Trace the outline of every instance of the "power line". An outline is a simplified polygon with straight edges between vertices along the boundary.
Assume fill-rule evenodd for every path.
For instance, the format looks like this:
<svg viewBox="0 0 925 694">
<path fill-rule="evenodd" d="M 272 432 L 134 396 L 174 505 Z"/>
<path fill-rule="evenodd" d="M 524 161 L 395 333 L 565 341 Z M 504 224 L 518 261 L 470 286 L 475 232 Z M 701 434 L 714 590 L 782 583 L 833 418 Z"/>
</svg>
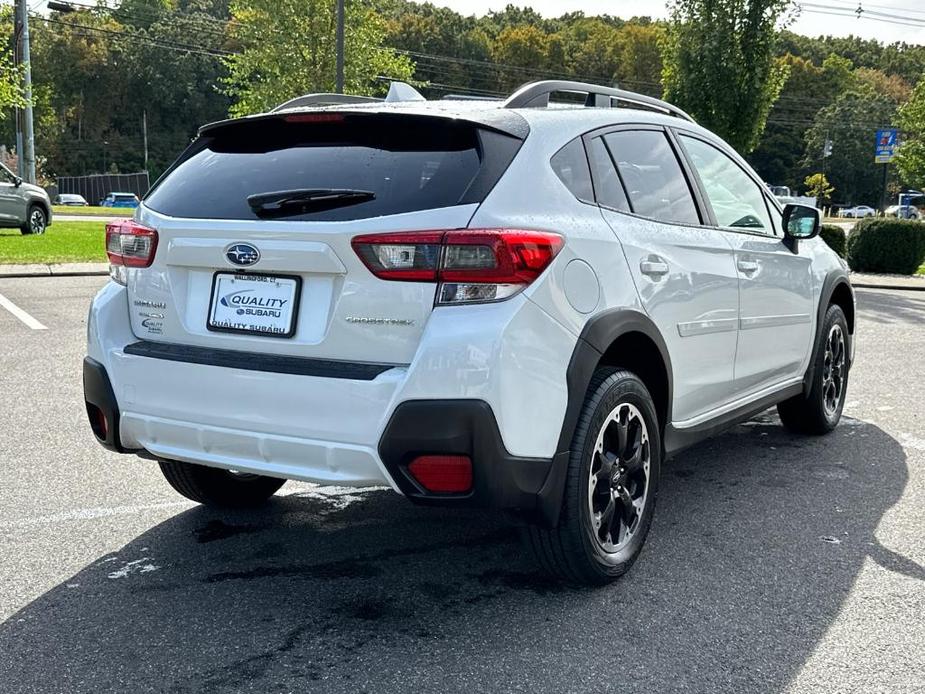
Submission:
<svg viewBox="0 0 925 694">
<path fill-rule="evenodd" d="M 65 26 L 85 32 L 92 32 L 116 37 L 123 40 L 131 40 L 148 44 L 158 47 L 190 53 L 205 55 L 215 57 L 226 57 L 237 54 L 235 52 L 218 49 L 209 49 L 156 38 L 143 33 L 120 31 L 91 26 L 42 17 L 41 15 L 31 15 L 33 19 L 49 24 Z"/>
<path fill-rule="evenodd" d="M 808 2 L 798 2 L 797 7 L 802 12 L 841 17 L 852 17 L 891 24 L 918 27 L 925 27 L 925 19 L 903 15 L 890 14 L 864 9 L 860 3 L 857 10 L 852 10 L 846 7 Z"/>
</svg>

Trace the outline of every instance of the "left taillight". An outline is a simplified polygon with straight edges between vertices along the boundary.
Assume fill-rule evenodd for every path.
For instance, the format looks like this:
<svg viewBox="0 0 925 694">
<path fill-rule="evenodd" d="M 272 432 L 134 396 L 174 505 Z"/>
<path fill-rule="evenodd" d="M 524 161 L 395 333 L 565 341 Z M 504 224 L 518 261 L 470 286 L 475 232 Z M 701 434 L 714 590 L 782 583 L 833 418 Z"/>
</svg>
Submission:
<svg viewBox="0 0 925 694">
<path fill-rule="evenodd" d="M 110 265 L 110 274 L 115 281 L 125 284 L 125 273 L 124 268 L 142 268 L 149 267 L 154 259 L 158 243 L 158 235 L 157 231 L 132 220 L 120 220 L 111 222 L 106 225 L 106 250 Z"/>
<path fill-rule="evenodd" d="M 563 246 L 563 238 L 556 233 L 533 230 L 495 229 L 467 229 L 446 231 L 400 232 L 357 236 L 352 241 L 353 248 L 369 270 L 380 279 L 398 281 L 439 282 L 436 303 L 440 305 L 492 302 L 506 299 L 520 292 L 542 274 Z"/>
</svg>

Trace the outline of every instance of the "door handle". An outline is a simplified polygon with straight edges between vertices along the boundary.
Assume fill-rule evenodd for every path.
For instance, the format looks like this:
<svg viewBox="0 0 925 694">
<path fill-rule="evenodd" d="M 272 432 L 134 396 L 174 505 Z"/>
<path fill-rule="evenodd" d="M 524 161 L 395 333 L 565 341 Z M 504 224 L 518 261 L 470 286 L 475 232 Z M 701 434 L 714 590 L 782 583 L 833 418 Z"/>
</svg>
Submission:
<svg viewBox="0 0 925 694">
<path fill-rule="evenodd" d="M 648 276 L 657 278 L 668 273 L 669 271 L 669 265 L 662 260 L 653 258 L 654 259 L 645 259 L 640 262 L 640 271 L 644 274 Z"/>
<path fill-rule="evenodd" d="M 738 259 L 737 266 L 740 271 L 746 274 L 751 274 L 757 272 L 759 268 L 758 262 L 754 260 Z"/>
</svg>

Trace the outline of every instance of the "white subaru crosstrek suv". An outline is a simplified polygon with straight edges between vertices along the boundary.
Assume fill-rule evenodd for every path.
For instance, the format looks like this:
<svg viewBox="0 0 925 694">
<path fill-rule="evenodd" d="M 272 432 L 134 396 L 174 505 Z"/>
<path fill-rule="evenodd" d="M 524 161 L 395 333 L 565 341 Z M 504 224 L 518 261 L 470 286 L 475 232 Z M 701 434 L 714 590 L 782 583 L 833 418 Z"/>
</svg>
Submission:
<svg viewBox="0 0 925 694">
<path fill-rule="evenodd" d="M 146 196 L 133 219 L 109 224 L 106 242 L 113 277 L 91 304 L 83 385 L 90 427 L 106 448 L 157 460 L 168 482 L 188 499 L 220 507 L 264 503 L 288 478 L 332 485 L 388 486 L 417 503 L 501 508 L 524 522 L 528 542 L 546 569 L 571 583 L 602 583 L 623 574 L 636 559 L 652 521 L 662 460 L 699 440 L 776 404 L 784 426 L 801 433 L 828 433 L 840 419 L 854 347 L 855 301 L 844 264 L 818 237 L 820 215 L 812 208 L 779 205 L 753 170 L 728 145 L 670 104 L 632 92 L 559 81 L 527 84 L 504 102 L 368 100 L 317 94 L 297 99 L 270 113 L 208 125 Z M 552 94 L 581 94 L 584 103 L 549 106 Z"/>
</svg>

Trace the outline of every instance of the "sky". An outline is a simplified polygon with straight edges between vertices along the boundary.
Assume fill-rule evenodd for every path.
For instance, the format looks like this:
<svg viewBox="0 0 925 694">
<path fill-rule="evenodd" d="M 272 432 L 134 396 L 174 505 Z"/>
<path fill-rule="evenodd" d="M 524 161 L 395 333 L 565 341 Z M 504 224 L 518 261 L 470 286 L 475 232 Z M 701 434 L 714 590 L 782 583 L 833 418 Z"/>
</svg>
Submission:
<svg viewBox="0 0 925 694">
<path fill-rule="evenodd" d="M 875 0 L 869 3 L 862 0 L 806 0 L 797 19 L 788 27 L 793 31 L 809 36 L 828 35 L 845 36 L 854 35 L 889 43 L 899 41 L 925 45 L 925 2 L 921 0 Z M 664 19 L 667 15 L 666 3 L 660 0 L 428 0 L 436 5 L 449 7 L 461 13 L 481 15 L 490 10 L 501 10 L 508 4 L 531 7 L 543 16 L 552 17 L 579 10 L 588 15 L 607 14 L 627 19 L 634 16 L 647 16 Z M 865 10 L 859 19 L 854 13 L 859 6 Z"/>
</svg>

